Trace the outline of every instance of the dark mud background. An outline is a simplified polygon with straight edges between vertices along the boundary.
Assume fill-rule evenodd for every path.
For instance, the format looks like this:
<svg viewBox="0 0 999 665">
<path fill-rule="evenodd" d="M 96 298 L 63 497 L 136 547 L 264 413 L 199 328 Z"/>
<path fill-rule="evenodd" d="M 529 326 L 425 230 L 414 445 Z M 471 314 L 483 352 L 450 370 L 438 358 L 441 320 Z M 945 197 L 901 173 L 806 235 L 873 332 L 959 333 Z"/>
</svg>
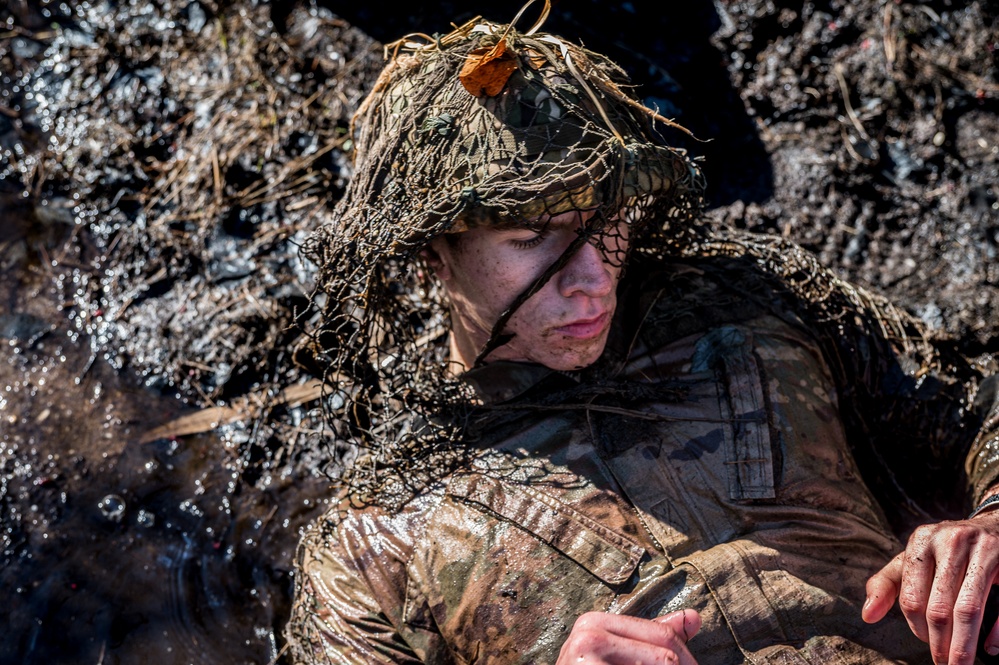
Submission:
<svg viewBox="0 0 999 665">
<path fill-rule="evenodd" d="M 520 7 L 516 2 L 449 3 L 400 11 L 388 5 L 140 0 L 113 2 L 0 0 L 0 614 L 2 663 L 280 663 L 298 531 L 324 507 L 330 493 L 317 381 L 296 327 L 316 315 L 309 298 L 312 267 L 298 259 L 297 245 L 331 208 L 350 176 L 347 120 L 383 62 L 380 44 L 412 31 L 440 32 L 477 14 L 507 22 Z M 555 5 L 546 27 L 610 55 L 632 72 L 642 97 L 710 143 L 676 140 L 705 159 L 712 221 L 795 238 L 850 278 L 896 299 L 986 372 L 995 370 L 999 323 L 999 4 L 994 2 L 770 1 L 671 3 L 563 0 Z"/>
</svg>

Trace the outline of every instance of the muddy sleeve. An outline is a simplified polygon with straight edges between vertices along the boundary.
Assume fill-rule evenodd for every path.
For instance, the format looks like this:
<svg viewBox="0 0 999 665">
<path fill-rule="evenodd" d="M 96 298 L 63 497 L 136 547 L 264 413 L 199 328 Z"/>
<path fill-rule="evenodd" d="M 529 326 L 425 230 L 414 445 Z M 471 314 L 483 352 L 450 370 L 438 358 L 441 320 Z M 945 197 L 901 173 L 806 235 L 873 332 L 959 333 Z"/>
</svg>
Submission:
<svg viewBox="0 0 999 665">
<path fill-rule="evenodd" d="M 299 544 L 295 596 L 286 634 L 294 663 L 317 664 L 421 663 L 425 661 L 400 632 L 400 621 L 405 608 L 405 566 L 383 544 L 370 541 L 371 532 L 361 520 L 333 520 L 327 516 L 311 527 Z"/>
<path fill-rule="evenodd" d="M 974 403 L 975 411 L 983 415 L 983 425 L 973 444 L 966 461 L 965 470 L 971 486 L 972 503 L 976 507 L 988 492 L 999 485 L 999 376 L 989 376 L 980 386 Z"/>
<path fill-rule="evenodd" d="M 996 394 L 997 377 L 982 377 L 956 354 L 930 344 L 904 345 L 875 334 L 840 335 L 835 351 L 841 374 L 845 407 L 861 429 L 853 439 L 858 460 L 871 473 L 867 482 L 890 490 L 884 492 L 891 502 L 901 504 L 901 511 L 919 519 L 963 516 L 999 478 L 999 401 Z"/>
</svg>

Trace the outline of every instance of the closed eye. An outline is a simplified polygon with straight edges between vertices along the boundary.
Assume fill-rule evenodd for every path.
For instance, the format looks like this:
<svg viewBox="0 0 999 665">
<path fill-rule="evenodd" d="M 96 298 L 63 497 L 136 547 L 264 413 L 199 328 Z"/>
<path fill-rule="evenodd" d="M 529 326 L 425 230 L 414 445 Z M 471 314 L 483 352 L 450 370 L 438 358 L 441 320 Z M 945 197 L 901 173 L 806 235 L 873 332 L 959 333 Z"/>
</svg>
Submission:
<svg viewBox="0 0 999 665">
<path fill-rule="evenodd" d="M 547 235 L 544 233 L 537 233 L 532 237 L 524 240 L 518 239 L 512 239 L 511 242 L 513 246 L 519 249 L 529 249 L 540 245 Z"/>
</svg>

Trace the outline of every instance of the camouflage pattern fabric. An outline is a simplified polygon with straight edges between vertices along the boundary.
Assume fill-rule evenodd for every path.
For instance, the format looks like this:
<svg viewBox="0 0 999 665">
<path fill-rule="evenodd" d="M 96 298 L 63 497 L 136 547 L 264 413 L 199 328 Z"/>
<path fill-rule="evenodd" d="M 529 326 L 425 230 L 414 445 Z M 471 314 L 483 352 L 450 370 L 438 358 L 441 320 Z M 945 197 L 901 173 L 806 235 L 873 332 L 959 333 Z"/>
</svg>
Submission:
<svg viewBox="0 0 999 665">
<path fill-rule="evenodd" d="M 629 266 L 609 347 L 594 368 L 567 374 L 524 363 L 497 363 L 467 372 L 463 379 L 483 402 L 466 434 L 471 459 L 396 512 L 378 506 L 333 508 L 306 536 L 300 548 L 296 598 L 287 635 L 297 662 L 310 663 L 553 663 L 577 616 L 591 609 L 652 618 L 678 608 L 697 608 L 705 625 L 688 646 L 701 665 L 747 663 L 931 663 L 927 647 L 913 637 L 898 609 L 872 627 L 859 620 L 866 579 L 901 549 L 880 502 L 885 459 L 902 492 L 906 469 L 948 467 L 936 486 L 942 496 L 958 490 L 971 502 L 999 476 L 999 407 L 985 402 L 978 413 L 966 408 L 977 385 L 950 376 L 941 362 L 920 374 L 926 358 L 912 359 L 896 341 L 848 321 L 828 324 L 838 335 L 802 323 L 803 308 L 750 260 L 716 258 Z"/>
</svg>

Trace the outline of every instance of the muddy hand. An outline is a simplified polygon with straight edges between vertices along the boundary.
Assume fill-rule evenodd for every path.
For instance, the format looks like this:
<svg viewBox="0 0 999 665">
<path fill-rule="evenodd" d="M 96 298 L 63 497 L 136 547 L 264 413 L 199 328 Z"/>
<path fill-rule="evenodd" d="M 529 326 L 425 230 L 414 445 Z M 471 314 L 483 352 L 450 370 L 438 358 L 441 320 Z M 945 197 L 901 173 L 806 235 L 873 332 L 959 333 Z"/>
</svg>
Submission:
<svg viewBox="0 0 999 665">
<path fill-rule="evenodd" d="M 911 536 L 905 550 L 868 581 L 866 602 L 862 614 L 865 621 L 872 623 L 881 620 L 891 608 L 896 598 L 914 634 L 929 645 L 934 662 L 940 665 L 970 665 L 975 661 L 977 640 L 981 627 L 986 601 L 992 586 L 999 583 L 999 511 L 990 511 L 969 520 L 949 521 L 920 527 Z M 986 637 L 985 648 L 989 654 L 999 653 L 999 621 Z"/>
<path fill-rule="evenodd" d="M 590 612 L 579 617 L 561 651 L 556 665 L 590 665 L 644 664 L 698 665 L 686 647 L 686 642 L 700 630 L 701 618 L 695 610 L 681 610 L 653 620 L 598 612 Z"/>
</svg>

